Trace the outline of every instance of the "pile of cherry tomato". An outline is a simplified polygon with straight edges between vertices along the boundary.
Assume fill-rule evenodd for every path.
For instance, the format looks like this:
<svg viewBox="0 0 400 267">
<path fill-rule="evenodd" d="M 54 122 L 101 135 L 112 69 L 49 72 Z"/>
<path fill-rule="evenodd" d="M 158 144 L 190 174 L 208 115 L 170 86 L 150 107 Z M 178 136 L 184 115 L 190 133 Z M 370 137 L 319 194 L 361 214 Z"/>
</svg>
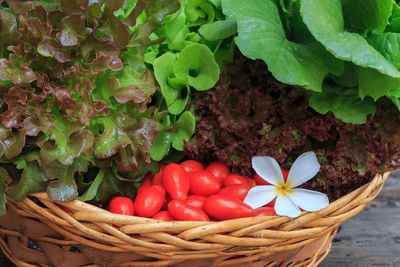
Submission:
<svg viewBox="0 0 400 267">
<path fill-rule="evenodd" d="M 265 206 L 254 210 L 243 201 L 251 187 L 258 185 L 268 185 L 268 183 L 256 174 L 254 178 L 246 178 L 235 174 L 231 174 L 229 168 L 224 164 L 216 162 L 204 168 L 202 164 L 193 160 L 188 160 L 178 164 L 173 163 L 166 165 L 160 165 L 160 172 L 154 175 L 154 178 L 150 175 L 146 176 L 139 187 L 135 201 L 125 197 L 114 197 L 109 204 L 109 211 L 114 213 L 146 217 L 166 221 L 214 221 L 256 216 L 270 216 L 275 215 L 274 208 L 275 199 Z M 285 177 L 287 176 L 287 172 L 282 170 Z"/>
</svg>

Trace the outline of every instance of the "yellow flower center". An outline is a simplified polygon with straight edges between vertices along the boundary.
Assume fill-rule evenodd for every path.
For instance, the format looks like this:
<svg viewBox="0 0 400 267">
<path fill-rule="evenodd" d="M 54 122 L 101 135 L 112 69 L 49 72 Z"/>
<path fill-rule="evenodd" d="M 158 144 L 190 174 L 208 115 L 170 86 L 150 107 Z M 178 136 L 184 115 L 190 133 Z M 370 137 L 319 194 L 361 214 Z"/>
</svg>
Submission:
<svg viewBox="0 0 400 267">
<path fill-rule="evenodd" d="M 288 180 L 286 183 L 282 182 L 278 182 L 278 183 L 275 190 L 276 194 L 281 194 L 283 196 L 289 195 L 293 193 L 293 189 L 291 188 L 291 184 Z"/>
</svg>

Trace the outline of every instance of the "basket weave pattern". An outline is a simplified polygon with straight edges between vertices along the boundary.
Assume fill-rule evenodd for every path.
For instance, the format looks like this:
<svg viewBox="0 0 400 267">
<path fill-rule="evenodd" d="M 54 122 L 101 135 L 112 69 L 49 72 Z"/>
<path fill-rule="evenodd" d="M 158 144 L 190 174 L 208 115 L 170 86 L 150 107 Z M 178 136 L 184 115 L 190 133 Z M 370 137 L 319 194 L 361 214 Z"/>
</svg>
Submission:
<svg viewBox="0 0 400 267">
<path fill-rule="evenodd" d="M 377 174 L 371 182 L 331 203 L 324 209 L 317 212 L 303 212 L 298 218 L 278 217 L 255 217 L 216 222 L 163 222 L 146 218 L 113 214 L 103 209 L 77 200 L 62 204 L 65 208 L 60 208 L 61 203 L 53 203 L 45 193 L 33 193 L 22 202 L 17 202 L 8 197 L 7 214 L 0 218 L 0 246 L 7 257 L 18 266 L 47 266 L 51 264 L 55 266 L 177 266 L 240 266 L 251 263 L 251 266 L 317 266 L 328 254 L 332 240 L 340 224 L 361 211 L 365 205 L 377 196 L 390 173 L 382 175 Z M 68 208 L 72 213 L 66 212 Z"/>
</svg>

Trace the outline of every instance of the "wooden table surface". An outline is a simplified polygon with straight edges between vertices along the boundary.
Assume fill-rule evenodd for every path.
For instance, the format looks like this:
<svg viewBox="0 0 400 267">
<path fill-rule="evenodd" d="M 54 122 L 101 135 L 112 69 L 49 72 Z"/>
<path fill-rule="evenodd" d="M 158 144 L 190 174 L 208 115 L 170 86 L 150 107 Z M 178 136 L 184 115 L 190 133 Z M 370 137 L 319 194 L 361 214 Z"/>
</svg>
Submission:
<svg viewBox="0 0 400 267">
<path fill-rule="evenodd" d="M 347 221 L 340 227 L 339 232 L 333 241 L 332 249 L 329 255 L 320 265 L 320 267 L 350 267 L 387 266 L 400 267 L 400 170 L 388 179 L 381 193 L 373 202 L 369 203 L 363 211 L 351 219 Z M 0 253 L 0 267 L 9 267 L 14 266 Z"/>
</svg>

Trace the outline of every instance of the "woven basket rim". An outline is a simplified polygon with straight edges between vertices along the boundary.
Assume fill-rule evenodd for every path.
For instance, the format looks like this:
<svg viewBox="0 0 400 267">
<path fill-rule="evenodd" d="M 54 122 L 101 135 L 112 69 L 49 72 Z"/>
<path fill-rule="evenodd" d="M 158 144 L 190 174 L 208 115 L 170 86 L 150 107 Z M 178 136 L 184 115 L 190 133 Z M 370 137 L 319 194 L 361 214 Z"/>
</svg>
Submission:
<svg viewBox="0 0 400 267">
<path fill-rule="evenodd" d="M 42 237 L 42 241 L 51 242 L 61 245 L 70 242 L 79 244 L 101 250 L 115 253 L 132 252 L 159 260 L 160 266 L 166 265 L 190 259 L 208 259 L 220 257 L 229 258 L 220 262 L 218 266 L 246 263 L 255 260 L 274 257 L 288 251 L 298 251 L 299 255 L 291 255 L 296 259 L 300 259 L 304 250 L 308 246 L 312 246 L 321 241 L 324 247 L 310 262 L 316 263 L 325 257 L 330 247 L 330 243 L 339 225 L 362 210 L 366 204 L 376 197 L 391 172 L 387 172 L 382 175 L 378 174 L 368 183 L 329 204 L 326 208 L 316 212 L 302 212 L 300 216 L 295 218 L 276 216 L 252 217 L 213 222 L 195 221 L 196 222 L 181 221 L 165 222 L 147 218 L 115 214 L 93 205 L 77 200 L 63 203 L 51 201 L 45 192 L 31 193 L 23 202 L 18 202 L 7 196 L 8 201 L 6 206 L 24 218 L 35 219 L 45 224 L 54 231 L 64 236 L 64 240 Z M 18 232 L 0 228 L 0 234 L 18 235 Z M 73 213 L 69 213 L 59 206 L 69 209 Z M 309 261 L 310 257 L 306 258 L 301 260 Z"/>
</svg>

